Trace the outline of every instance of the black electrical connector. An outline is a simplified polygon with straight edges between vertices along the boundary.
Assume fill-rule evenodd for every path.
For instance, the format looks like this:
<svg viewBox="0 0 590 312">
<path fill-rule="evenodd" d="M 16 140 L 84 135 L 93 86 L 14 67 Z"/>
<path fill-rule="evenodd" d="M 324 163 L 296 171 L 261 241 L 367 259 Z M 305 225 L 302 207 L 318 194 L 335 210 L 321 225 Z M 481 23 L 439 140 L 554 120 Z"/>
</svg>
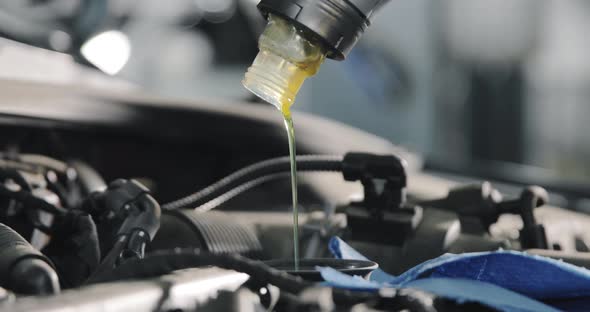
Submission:
<svg viewBox="0 0 590 312">
<path fill-rule="evenodd" d="M 407 182 L 406 165 L 404 160 L 394 155 L 376 155 L 364 153 L 349 153 L 344 156 L 342 163 L 342 172 L 343 176 L 346 181 L 360 181 L 364 188 L 364 197 L 362 205 L 369 207 L 374 211 L 378 211 L 383 208 L 392 210 L 398 208 L 401 204 L 405 202 L 405 189 Z M 378 181 L 382 182 L 381 191 L 377 191 L 380 187 Z"/>
<path fill-rule="evenodd" d="M 520 232 L 520 239 L 522 247 L 526 249 L 530 248 L 547 249 L 548 243 L 543 225 L 537 223 L 533 211 L 538 207 L 545 205 L 548 201 L 548 194 L 546 190 L 538 186 L 530 186 L 524 189 L 518 198 L 510 200 L 502 201 L 502 195 L 496 190 L 492 186 L 488 181 L 480 184 L 467 185 L 452 189 L 445 198 L 435 200 L 420 202 L 419 204 L 426 207 L 432 207 L 457 213 L 460 219 L 471 218 L 479 220 L 483 230 L 488 231 L 489 226 L 497 221 L 500 215 L 508 213 L 521 215 L 523 223 L 523 228 Z"/>
<path fill-rule="evenodd" d="M 342 164 L 342 172 L 346 181 L 360 181 L 364 189 L 364 197 L 362 201 L 352 203 L 338 209 L 344 211 L 347 216 L 347 224 L 350 231 L 350 240 L 365 241 L 387 244 L 400 245 L 412 234 L 422 219 L 423 212 L 421 207 L 406 203 L 405 189 L 407 182 L 406 165 L 404 160 L 394 155 L 377 155 L 362 153 L 347 153 L 344 158 Z"/>
<path fill-rule="evenodd" d="M 536 249 L 548 249 L 548 243 L 545 230 L 543 225 L 537 223 L 534 214 L 534 209 L 542 206 L 548 203 L 549 197 L 548 193 L 544 188 L 537 186 L 529 186 L 522 191 L 518 199 L 503 202 L 498 205 L 498 209 L 503 213 L 511 213 L 520 215 L 523 222 L 523 227 L 520 232 L 520 237 L 521 247 L 524 249 L 538 248 Z"/>
<path fill-rule="evenodd" d="M 142 244 L 137 244 L 138 239 L 146 243 L 152 240 L 159 228 L 160 224 L 161 209 L 157 202 L 150 194 L 148 189 L 140 183 L 134 180 L 129 180 L 119 179 L 109 184 L 106 190 L 92 193 L 83 203 L 82 209 L 92 215 L 95 220 L 100 227 L 99 234 L 101 242 L 101 251 L 104 253 L 117 239 L 117 237 L 125 236 L 128 240 L 133 242 L 131 246 L 138 246 L 133 251 L 140 251 Z"/>
<path fill-rule="evenodd" d="M 482 234 L 488 231 L 489 226 L 497 221 L 502 212 L 498 205 L 502 202 L 502 194 L 493 187 L 491 183 L 486 181 L 482 183 L 463 185 L 449 190 L 448 195 L 444 198 L 419 202 L 418 204 L 424 207 L 432 207 L 456 213 L 459 217 L 461 221 L 463 231 L 475 232 L 472 234 Z M 478 226 L 469 226 L 475 224 Z"/>
<path fill-rule="evenodd" d="M 101 253 L 106 255 L 90 279 L 115 266 L 121 261 L 131 258 L 143 258 L 146 246 L 154 237 L 160 226 L 161 209 L 156 200 L 149 194 L 149 190 L 140 183 L 134 180 L 119 179 L 111 183 L 106 190 L 92 193 L 83 203 L 82 209 L 92 215 L 97 223 L 101 248 Z"/>
</svg>

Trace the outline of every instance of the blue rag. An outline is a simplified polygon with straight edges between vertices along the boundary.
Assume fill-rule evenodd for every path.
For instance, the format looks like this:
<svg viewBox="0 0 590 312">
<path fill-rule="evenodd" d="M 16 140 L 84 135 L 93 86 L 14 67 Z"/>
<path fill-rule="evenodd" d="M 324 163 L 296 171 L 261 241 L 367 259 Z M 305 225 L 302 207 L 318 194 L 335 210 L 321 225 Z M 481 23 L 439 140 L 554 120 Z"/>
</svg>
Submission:
<svg viewBox="0 0 590 312">
<path fill-rule="evenodd" d="M 458 255 L 448 254 L 425 262 L 398 276 L 393 276 L 379 269 L 372 273 L 369 280 L 349 276 L 329 268 L 319 268 L 322 276 L 330 286 L 361 290 L 375 290 L 385 287 L 408 287 L 420 289 L 461 302 L 477 302 L 502 311 L 590 311 L 590 271 L 561 261 L 514 251 L 496 251 L 492 252 L 467 253 Z M 335 257 L 345 259 L 367 259 L 339 238 L 335 237 L 331 240 L 329 248 Z"/>
</svg>

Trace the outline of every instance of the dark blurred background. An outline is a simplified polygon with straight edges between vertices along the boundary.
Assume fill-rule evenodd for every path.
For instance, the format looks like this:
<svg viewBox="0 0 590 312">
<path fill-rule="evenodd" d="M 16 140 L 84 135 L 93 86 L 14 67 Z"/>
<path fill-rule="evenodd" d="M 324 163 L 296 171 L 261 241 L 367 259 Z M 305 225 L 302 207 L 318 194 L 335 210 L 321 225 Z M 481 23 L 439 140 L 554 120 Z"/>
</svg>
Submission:
<svg viewBox="0 0 590 312">
<path fill-rule="evenodd" d="M 590 59 L 587 55 L 590 47 L 590 2 L 583 0 L 393 0 L 376 17 L 372 25 L 345 62 L 326 61 L 317 76 L 309 80 L 298 97 L 295 109 L 335 119 L 382 136 L 423 155 L 429 168 L 512 181 L 551 184 L 568 189 L 588 189 L 590 172 L 589 154 L 590 106 L 587 100 L 590 92 Z M 95 68 L 156 94 L 180 98 L 223 98 L 241 103 L 257 101 L 239 83 L 257 52 L 257 38 L 266 23 L 256 9 L 257 0 L 2 0 L 0 4 L 0 31 L 3 37 L 70 55 L 79 63 Z M 0 53 L 0 64 L 4 69 L 3 79 L 13 74 L 22 78 L 43 76 L 47 79 L 58 79 L 46 74 L 48 68 L 59 71 L 54 62 L 43 62 L 40 55 L 35 63 L 22 53 L 7 62 L 7 43 L 3 43 Z"/>
</svg>

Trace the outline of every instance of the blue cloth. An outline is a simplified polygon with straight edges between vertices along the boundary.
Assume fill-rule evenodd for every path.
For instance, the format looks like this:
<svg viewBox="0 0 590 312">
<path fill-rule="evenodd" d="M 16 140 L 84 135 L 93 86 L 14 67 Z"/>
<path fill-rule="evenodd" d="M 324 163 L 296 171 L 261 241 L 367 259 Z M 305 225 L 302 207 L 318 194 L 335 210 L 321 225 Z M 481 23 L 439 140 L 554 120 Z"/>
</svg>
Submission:
<svg viewBox="0 0 590 312">
<path fill-rule="evenodd" d="M 458 255 L 448 254 L 425 262 L 398 276 L 390 275 L 381 270 L 376 270 L 371 276 L 369 281 L 344 275 L 332 269 L 320 268 L 323 277 L 332 286 L 352 289 L 375 290 L 384 287 L 414 287 L 461 302 L 468 301 L 475 301 L 503 311 L 557 311 L 554 307 L 569 311 L 590 311 L 590 271 L 585 269 L 556 260 L 514 251 L 498 251 L 494 252 L 467 253 Z M 336 258 L 355 259 L 367 259 L 339 238 L 332 238 L 329 247 Z"/>
</svg>

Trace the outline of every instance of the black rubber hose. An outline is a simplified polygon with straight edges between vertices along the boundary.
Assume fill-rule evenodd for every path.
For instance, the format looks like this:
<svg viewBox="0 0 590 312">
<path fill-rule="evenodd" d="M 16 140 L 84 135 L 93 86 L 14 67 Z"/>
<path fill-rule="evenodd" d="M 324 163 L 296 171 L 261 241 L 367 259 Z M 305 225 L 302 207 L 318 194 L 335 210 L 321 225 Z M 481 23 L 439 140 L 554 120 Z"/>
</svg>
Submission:
<svg viewBox="0 0 590 312">
<path fill-rule="evenodd" d="M 50 260 L 28 243 L 24 238 L 11 228 L 5 225 L 0 223 L 0 285 L 20 294 L 54 294 L 60 291 L 58 276 Z"/>
<path fill-rule="evenodd" d="M 202 205 L 197 206 L 193 206 L 195 211 L 201 212 L 205 212 L 213 209 L 219 206 L 225 202 L 253 188 L 265 183 L 281 178 L 289 177 L 290 172 L 282 172 L 274 174 L 267 175 L 247 182 L 213 199 Z"/>
<path fill-rule="evenodd" d="M 276 176 L 279 174 L 290 171 L 290 162 L 288 157 L 280 157 L 256 163 L 240 170 L 195 193 L 163 205 L 162 208 L 168 210 L 192 207 L 192 208 L 199 207 L 223 195 L 244 185 L 250 185 L 246 189 L 263 182 L 268 181 L 268 177 Z M 302 155 L 296 157 L 298 172 L 313 171 L 342 171 L 342 157 L 338 156 L 314 155 Z M 253 185 L 252 181 L 260 181 Z"/>
<path fill-rule="evenodd" d="M 175 249 L 167 251 L 157 251 L 141 259 L 134 259 L 126 261 L 109 272 L 105 272 L 99 276 L 95 276 L 90 283 L 99 283 L 124 280 L 155 277 L 170 273 L 177 270 L 207 266 L 213 266 L 248 274 L 250 278 L 260 282 L 272 284 L 282 290 L 294 294 L 298 294 L 306 288 L 314 286 L 315 284 L 273 268 L 260 261 L 252 260 L 236 254 L 214 254 L 194 249 Z M 372 293 L 337 289 L 333 289 L 334 300 L 345 304 L 353 304 L 376 298 L 378 294 Z"/>
<path fill-rule="evenodd" d="M 11 190 L 2 184 L 0 184 L 0 196 L 5 196 L 12 199 L 16 200 L 20 202 L 28 209 L 37 209 L 45 211 L 54 214 L 59 215 L 63 215 L 68 211 L 63 208 L 55 206 L 40 198 L 36 197 L 29 192 L 24 190 Z"/>
<path fill-rule="evenodd" d="M 5 179 L 11 179 L 17 184 L 24 190 L 29 191 L 31 191 L 31 186 L 19 171 L 15 169 L 11 168 L 0 168 L 0 178 Z"/>
<path fill-rule="evenodd" d="M 142 278 L 147 278 L 159 276 L 170 273 L 176 270 L 198 267 L 209 266 L 213 266 L 245 273 L 252 277 L 272 284 L 283 290 L 293 293 L 298 293 L 312 284 L 301 279 L 270 267 L 259 261 L 252 260 L 235 254 L 230 254 L 220 255 L 207 252 L 203 252 L 198 249 L 174 249 L 176 250 L 157 251 L 149 255 L 142 259 L 132 259 L 124 262 L 115 268 L 94 277 L 89 283 L 97 283 Z"/>
<path fill-rule="evenodd" d="M 12 190 L 7 187 L 4 184 L 0 183 L 0 196 L 4 196 L 20 202 L 29 210 L 26 210 L 35 227 L 45 233 L 49 233 L 50 229 L 46 226 L 38 221 L 33 212 L 33 208 L 35 210 L 38 208 L 42 210 L 54 213 L 58 213 L 59 208 L 55 207 L 41 199 L 34 196 L 30 193 L 32 189 L 28 182 L 18 170 L 11 168 L 0 168 L 0 179 L 12 179 L 20 188 L 20 190 Z"/>
</svg>

